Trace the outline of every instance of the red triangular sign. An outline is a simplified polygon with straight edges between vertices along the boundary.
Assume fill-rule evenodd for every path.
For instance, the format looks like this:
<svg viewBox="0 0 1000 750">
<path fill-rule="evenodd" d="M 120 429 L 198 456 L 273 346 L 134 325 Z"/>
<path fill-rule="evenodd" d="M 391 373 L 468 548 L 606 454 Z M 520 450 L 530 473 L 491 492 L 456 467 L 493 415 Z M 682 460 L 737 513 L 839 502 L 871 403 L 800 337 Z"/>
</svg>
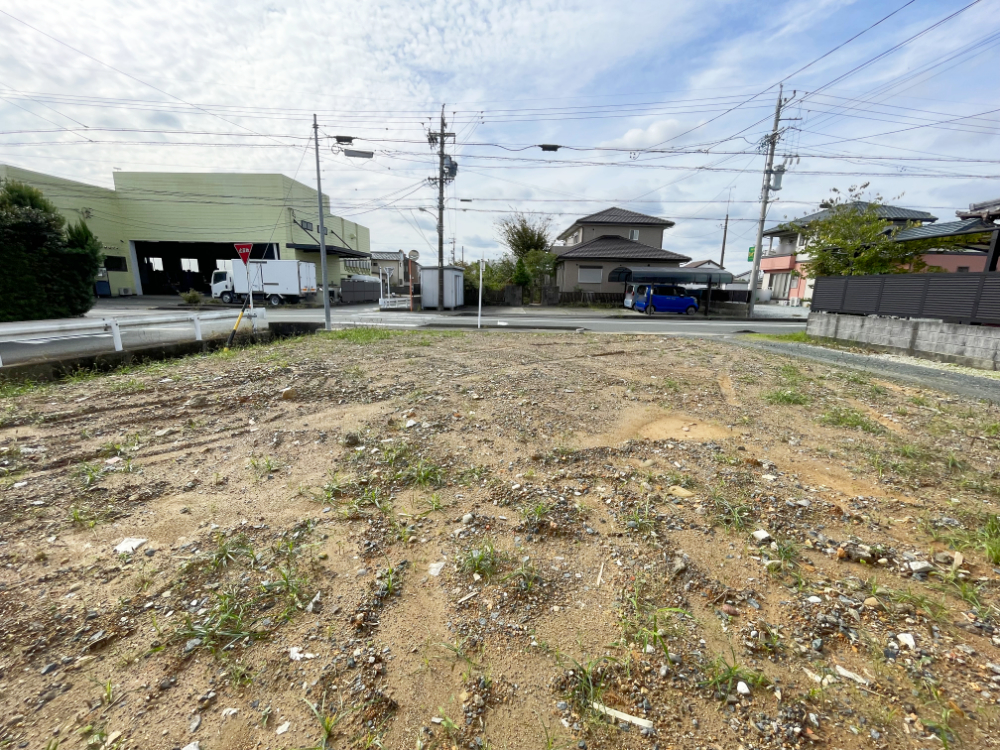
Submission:
<svg viewBox="0 0 1000 750">
<path fill-rule="evenodd" d="M 252 249 L 253 243 L 234 243 L 235 249 L 245 265 L 247 264 Z"/>
</svg>

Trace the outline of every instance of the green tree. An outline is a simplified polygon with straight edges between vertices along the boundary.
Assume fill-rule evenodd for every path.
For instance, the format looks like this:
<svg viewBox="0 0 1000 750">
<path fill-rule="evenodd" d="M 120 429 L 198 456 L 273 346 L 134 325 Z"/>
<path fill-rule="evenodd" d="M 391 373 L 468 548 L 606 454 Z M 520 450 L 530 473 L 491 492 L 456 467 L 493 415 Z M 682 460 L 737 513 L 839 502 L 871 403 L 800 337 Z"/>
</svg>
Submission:
<svg viewBox="0 0 1000 750">
<path fill-rule="evenodd" d="M 545 277 L 552 277 L 555 273 L 555 263 L 557 259 L 556 255 L 546 250 L 532 250 L 524 256 L 523 261 L 531 280 L 531 284 L 535 286 L 541 285 L 544 281 Z"/>
<path fill-rule="evenodd" d="M 846 194 L 834 188 L 830 199 L 820 205 L 827 210 L 827 216 L 803 226 L 792 222 L 791 226 L 803 234 L 808 248 L 809 259 L 802 266 L 805 275 L 811 277 L 825 276 L 911 273 L 927 270 L 928 266 L 922 256 L 931 249 L 953 249 L 969 242 L 969 237 L 899 242 L 894 238 L 904 227 L 893 224 L 879 215 L 879 208 L 885 205 L 880 194 L 865 199 L 866 184 L 850 187 Z"/>
<path fill-rule="evenodd" d="M 14 181 L 4 181 L 0 187 L 0 263 L 4 272 L 0 276 L 0 320 L 9 321 L 76 316 L 86 312 L 93 304 L 93 286 L 101 260 L 101 248 L 99 243 L 83 222 L 70 228 L 69 237 L 64 231 L 65 220 L 38 189 Z"/>
<path fill-rule="evenodd" d="M 531 276 L 528 271 L 526 266 L 524 260 L 519 258 L 516 263 L 514 273 L 511 282 L 513 285 L 521 287 L 523 289 L 531 284 Z"/>
<path fill-rule="evenodd" d="M 499 241 L 517 259 L 525 259 L 527 255 L 533 251 L 547 251 L 551 244 L 549 237 L 550 229 L 550 219 L 544 217 L 533 219 L 520 212 L 515 212 L 498 220 L 495 225 Z"/>
</svg>

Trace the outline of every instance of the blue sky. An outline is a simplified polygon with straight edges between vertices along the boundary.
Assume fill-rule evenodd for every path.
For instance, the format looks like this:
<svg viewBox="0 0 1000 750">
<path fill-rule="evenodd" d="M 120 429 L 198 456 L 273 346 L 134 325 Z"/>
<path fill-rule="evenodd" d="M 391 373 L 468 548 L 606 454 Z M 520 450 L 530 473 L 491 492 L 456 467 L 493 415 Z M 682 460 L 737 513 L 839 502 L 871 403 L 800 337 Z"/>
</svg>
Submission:
<svg viewBox="0 0 1000 750">
<path fill-rule="evenodd" d="M 968 203 L 1000 197 L 996 163 L 1000 158 L 1000 96 L 994 84 L 1000 65 L 1000 0 L 943 0 L 738 2 L 722 0 L 606 3 L 562 0 L 326 3 L 307 1 L 126 3 L 97 0 L 71 4 L 35 1 L 6 3 L 0 16 L 0 161 L 110 187 L 112 171 L 279 171 L 314 185 L 314 158 L 305 151 L 315 110 L 325 135 L 350 134 L 377 154 L 371 162 L 355 162 L 323 145 L 323 179 L 336 211 L 371 227 L 373 248 L 436 251 L 434 219 L 435 190 L 424 182 L 436 167 L 424 134 L 445 102 L 461 172 L 449 189 L 445 236 L 472 257 L 499 255 L 492 223 L 511 208 L 549 216 L 556 231 L 576 218 L 614 204 L 673 220 L 663 246 L 697 259 L 718 258 L 728 198 L 731 218 L 727 267 L 741 271 L 754 234 L 763 159 L 754 148 L 769 126 L 780 80 L 790 100 L 778 158 L 790 167 L 768 223 L 808 212 L 834 188 L 863 182 L 897 204 L 929 210 L 946 222 Z M 569 146 L 554 154 L 539 151 L 541 142 Z M 863 30 L 863 35 L 819 59 Z"/>
</svg>

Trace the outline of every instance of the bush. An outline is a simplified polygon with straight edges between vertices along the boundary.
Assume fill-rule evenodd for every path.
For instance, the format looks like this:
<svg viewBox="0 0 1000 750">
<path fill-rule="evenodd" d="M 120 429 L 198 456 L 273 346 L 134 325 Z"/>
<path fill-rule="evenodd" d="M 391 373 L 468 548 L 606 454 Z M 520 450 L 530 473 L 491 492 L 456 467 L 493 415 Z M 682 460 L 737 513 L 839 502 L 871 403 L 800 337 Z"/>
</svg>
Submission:
<svg viewBox="0 0 1000 750">
<path fill-rule="evenodd" d="M 64 219 L 38 189 L 13 181 L 5 181 L 0 189 L 0 265 L 5 271 L 0 277 L 0 321 L 11 321 L 80 316 L 92 307 L 94 297 L 94 285 L 102 259 L 101 244 L 83 221 L 64 230 Z"/>
<path fill-rule="evenodd" d="M 202 294 L 196 290 L 190 290 L 180 294 L 180 296 L 185 303 L 194 305 L 199 304 L 203 301 Z"/>
</svg>

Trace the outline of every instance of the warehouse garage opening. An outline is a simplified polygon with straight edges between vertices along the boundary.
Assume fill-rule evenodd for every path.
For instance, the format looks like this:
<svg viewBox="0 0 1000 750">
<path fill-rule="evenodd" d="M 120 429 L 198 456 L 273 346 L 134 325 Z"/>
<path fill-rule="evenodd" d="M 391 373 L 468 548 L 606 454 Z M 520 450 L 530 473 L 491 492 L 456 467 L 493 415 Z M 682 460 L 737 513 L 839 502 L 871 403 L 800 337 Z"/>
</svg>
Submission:
<svg viewBox="0 0 1000 750">
<path fill-rule="evenodd" d="M 217 270 L 231 270 L 234 262 L 241 264 L 233 243 L 153 241 L 134 241 L 135 249 L 143 294 L 178 294 L 192 290 L 210 294 L 212 273 Z M 250 259 L 279 259 L 277 243 L 253 243 Z"/>
</svg>

